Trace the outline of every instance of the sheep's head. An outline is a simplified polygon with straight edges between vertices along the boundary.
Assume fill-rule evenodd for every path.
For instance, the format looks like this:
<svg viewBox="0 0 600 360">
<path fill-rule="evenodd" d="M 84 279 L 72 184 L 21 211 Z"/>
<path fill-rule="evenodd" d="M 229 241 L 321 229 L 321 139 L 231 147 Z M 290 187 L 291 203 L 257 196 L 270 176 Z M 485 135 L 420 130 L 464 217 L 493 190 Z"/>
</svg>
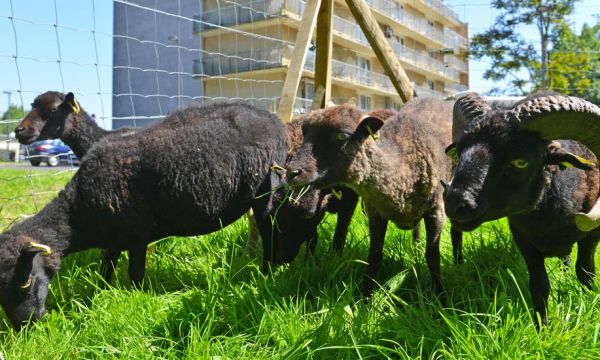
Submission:
<svg viewBox="0 0 600 360">
<path fill-rule="evenodd" d="M 26 145 L 38 140 L 61 138 L 67 135 L 72 126 L 69 119 L 72 113 L 78 114 L 80 110 L 79 105 L 72 92 L 65 95 L 59 92 L 49 91 L 36 97 L 32 104 L 32 109 L 23 119 L 15 129 L 16 138 L 21 143 Z"/>
<path fill-rule="evenodd" d="M 383 120 L 374 116 L 362 117 L 360 110 L 355 107 L 346 105 L 341 105 L 309 113 L 303 120 L 302 128 L 303 142 L 298 151 L 288 159 L 287 167 L 287 182 L 292 186 L 302 186 L 313 183 L 318 189 L 347 181 L 349 167 L 358 152 L 362 150 L 364 145 L 371 137 L 375 138 L 377 132 L 383 125 Z"/>
<path fill-rule="evenodd" d="M 52 255 L 52 250 L 47 246 L 37 243 L 27 236 L 20 235 L 16 236 L 3 234 L 0 238 L 0 303 L 5 313 L 13 326 L 18 329 L 27 324 L 29 320 L 34 321 L 40 318 L 45 312 L 45 301 L 47 296 L 48 286 L 52 276 L 57 271 L 57 266 L 54 262 L 58 255 Z"/>
<path fill-rule="evenodd" d="M 279 194 L 281 197 L 276 203 L 274 216 L 273 249 L 275 257 L 271 261 L 276 265 L 292 262 L 298 253 L 303 243 L 309 243 L 312 239 L 316 240 L 317 227 L 324 216 L 329 195 L 322 191 L 315 189 L 309 189 L 303 193 L 301 189 L 280 189 Z"/>
<path fill-rule="evenodd" d="M 492 110 L 478 94 L 469 94 L 455 102 L 453 134 L 455 143 L 446 150 L 456 155 L 457 162 L 454 174 L 445 198 L 446 213 L 456 227 L 465 231 L 473 230 L 483 222 L 531 211 L 539 200 L 545 185 L 544 166 L 551 165 L 572 166 L 587 170 L 595 167 L 594 163 L 568 152 L 552 139 L 567 138 L 582 141 L 597 153 L 600 148 L 596 140 L 582 134 L 595 121 L 600 121 L 600 109 L 580 99 L 558 95 L 527 98 L 509 110 Z"/>
</svg>

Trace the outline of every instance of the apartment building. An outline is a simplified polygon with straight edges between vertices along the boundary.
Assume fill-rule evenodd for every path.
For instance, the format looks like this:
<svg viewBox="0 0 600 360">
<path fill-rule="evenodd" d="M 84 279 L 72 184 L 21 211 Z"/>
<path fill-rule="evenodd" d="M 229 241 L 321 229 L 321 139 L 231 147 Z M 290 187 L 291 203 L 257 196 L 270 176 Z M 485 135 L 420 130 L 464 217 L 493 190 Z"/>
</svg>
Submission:
<svg viewBox="0 0 600 360">
<path fill-rule="evenodd" d="M 129 126 L 146 126 L 159 120 L 175 109 L 182 107 L 191 102 L 202 100 L 202 89 L 193 75 L 194 60 L 199 58 L 202 45 L 200 37 L 194 35 L 192 15 L 202 12 L 201 2 L 196 0 L 166 1 L 131 0 L 126 2 L 114 2 L 113 9 L 114 14 L 113 59 L 113 111 L 113 129 Z"/>
<path fill-rule="evenodd" d="M 203 12 L 195 16 L 194 31 L 202 40 L 203 46 L 202 56 L 194 62 L 194 76 L 201 82 L 204 95 L 208 97 L 244 98 L 261 107 L 275 112 L 286 74 L 305 4 L 302 0 L 203 0 Z M 468 26 L 460 21 L 457 14 L 440 0 L 366 0 L 382 30 L 414 86 L 418 96 L 442 98 L 467 89 L 469 77 L 466 53 L 468 45 Z M 378 108 L 400 108 L 401 100 L 377 59 L 361 29 L 354 20 L 344 0 L 334 0 L 333 34 L 332 100 L 337 103 L 352 102 L 365 111 Z M 314 93 L 314 49 L 310 49 L 295 103 L 296 113 L 308 112 Z"/>
</svg>

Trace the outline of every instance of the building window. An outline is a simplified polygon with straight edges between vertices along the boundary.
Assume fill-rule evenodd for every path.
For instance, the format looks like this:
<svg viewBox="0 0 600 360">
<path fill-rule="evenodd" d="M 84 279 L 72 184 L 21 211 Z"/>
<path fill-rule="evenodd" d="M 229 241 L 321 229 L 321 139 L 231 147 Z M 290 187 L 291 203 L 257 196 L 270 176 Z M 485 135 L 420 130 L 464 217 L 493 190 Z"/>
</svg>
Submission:
<svg viewBox="0 0 600 360">
<path fill-rule="evenodd" d="M 400 111 L 400 110 L 402 106 L 402 104 L 394 102 L 393 105 L 393 109 L 396 111 Z"/>
<path fill-rule="evenodd" d="M 435 90 L 435 82 L 430 80 L 428 80 L 427 83 L 428 88 L 432 90 Z"/>
<path fill-rule="evenodd" d="M 394 18 L 398 20 L 402 19 L 403 14 L 404 6 L 400 4 L 396 4 L 394 11 Z"/>
<path fill-rule="evenodd" d="M 361 95 L 359 97 L 359 108 L 363 111 L 371 111 L 371 96 Z"/>
<path fill-rule="evenodd" d="M 313 100 L 314 98 L 314 83 L 310 82 L 304 82 L 304 86 L 302 88 L 301 97 L 305 99 Z"/>
<path fill-rule="evenodd" d="M 360 69 L 369 71 L 371 69 L 370 64 L 370 59 L 369 59 L 362 57 L 357 57 L 356 63 L 357 65 Z"/>
</svg>

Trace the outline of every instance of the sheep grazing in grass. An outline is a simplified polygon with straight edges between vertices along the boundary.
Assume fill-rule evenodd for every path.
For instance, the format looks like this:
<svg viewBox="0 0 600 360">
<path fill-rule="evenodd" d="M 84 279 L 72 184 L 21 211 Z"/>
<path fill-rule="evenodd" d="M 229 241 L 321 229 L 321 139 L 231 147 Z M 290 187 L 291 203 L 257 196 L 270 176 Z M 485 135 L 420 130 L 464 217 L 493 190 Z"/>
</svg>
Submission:
<svg viewBox="0 0 600 360">
<path fill-rule="evenodd" d="M 334 213 L 338 215 L 333 241 L 333 248 L 339 255 L 344 247 L 349 227 L 358 199 L 357 194 L 345 186 L 338 186 L 337 188 L 317 189 L 312 186 L 295 191 L 283 188 L 279 189 L 275 195 L 273 218 L 276 224 L 273 236 L 273 247 L 276 254 L 275 263 L 291 262 L 296 256 L 302 244 L 306 242 L 310 252 L 314 253 L 318 238 L 318 227 L 327 212 Z M 288 158 L 294 155 L 303 143 L 302 126 L 305 117 L 298 117 L 286 124 L 286 130 L 288 137 L 289 149 Z"/>
<path fill-rule="evenodd" d="M 546 312 L 550 286 L 544 263 L 546 257 L 562 257 L 569 254 L 574 244 L 578 244 L 576 271 L 579 281 L 588 287 L 592 286 L 595 270 L 594 255 L 600 236 L 600 231 L 584 232 L 577 229 L 575 219 L 577 213 L 589 211 L 597 200 L 599 193 L 600 175 L 596 165 L 596 158 L 600 153 L 600 136 L 596 130 L 600 122 L 600 108 L 582 99 L 559 95 L 537 94 L 523 100 L 508 110 L 492 110 L 485 100 L 477 94 L 471 93 L 456 101 L 453 124 L 454 142 L 449 149 L 458 155 L 458 164 L 445 198 L 446 212 L 453 225 L 462 230 L 470 231 L 484 222 L 507 216 L 513 237 L 528 267 L 530 289 L 535 314 L 539 315 L 539 322 L 535 321 L 536 327 L 547 322 Z M 556 141 L 552 139 L 571 139 Z"/>
<path fill-rule="evenodd" d="M 48 91 L 35 98 L 32 104 L 32 109 L 15 128 L 15 135 L 20 143 L 27 145 L 39 140 L 54 139 L 60 139 L 68 145 L 80 160 L 86 155 L 90 148 L 102 139 L 108 140 L 112 137 L 121 137 L 133 134 L 138 129 L 124 128 L 113 131 L 108 131 L 101 128 L 95 122 L 80 105 L 73 93 L 64 94 L 56 91 Z M 111 279 L 121 251 L 114 249 L 104 249 L 101 264 L 101 272 L 103 277 L 108 283 Z"/>
<path fill-rule="evenodd" d="M 284 126 L 274 115 L 247 105 L 234 103 L 214 103 L 175 111 L 163 121 L 129 136 L 99 142 L 89 150 L 76 173 L 63 191 L 36 215 L 15 225 L 0 235 L 0 303 L 13 325 L 18 328 L 30 318 L 35 320 L 43 314 L 48 284 L 64 256 L 90 248 L 104 248 L 130 251 L 129 274 L 135 284 L 141 284 L 145 270 L 146 247 L 148 243 L 169 236 L 184 236 L 204 234 L 216 231 L 236 220 L 252 206 L 263 238 L 263 269 L 272 257 L 270 242 L 271 230 L 272 194 L 280 178 L 271 168 L 275 164 L 284 164 L 288 148 Z"/>
<path fill-rule="evenodd" d="M 377 273 L 382 260 L 382 252 L 388 219 L 403 229 L 412 229 L 424 218 L 426 229 L 426 260 L 432 276 L 434 289 L 441 294 L 443 290 L 441 282 L 439 241 L 444 221 L 443 188 L 441 181 L 449 181 L 452 164 L 443 151 L 451 138 L 451 103 L 432 99 L 416 99 L 406 104 L 395 117 L 390 118 L 386 121 L 376 116 L 364 116 L 356 107 L 345 105 L 330 108 L 308 114 L 302 126 L 304 139 L 301 147 L 287 163 L 287 183 L 295 187 L 311 184 L 319 188 L 325 188 L 341 184 L 349 187 L 362 197 L 369 220 L 370 248 L 366 273 L 368 278 L 364 285 L 364 292 L 370 295 L 374 286 L 373 279 Z"/>
</svg>

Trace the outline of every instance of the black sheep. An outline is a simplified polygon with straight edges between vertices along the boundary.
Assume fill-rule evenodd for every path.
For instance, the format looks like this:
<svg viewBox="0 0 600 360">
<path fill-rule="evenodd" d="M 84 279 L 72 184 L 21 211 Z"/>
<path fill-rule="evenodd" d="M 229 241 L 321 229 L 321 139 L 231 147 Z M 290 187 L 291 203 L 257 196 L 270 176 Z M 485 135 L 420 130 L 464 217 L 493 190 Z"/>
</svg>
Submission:
<svg viewBox="0 0 600 360">
<path fill-rule="evenodd" d="M 200 106 L 193 106 L 174 112 L 161 122 L 120 139 L 100 140 L 85 156 L 78 171 L 60 194 L 37 214 L 15 225 L 0 236 L 0 302 L 13 325 L 18 327 L 30 318 L 37 319 L 43 314 L 48 283 L 57 270 L 62 257 L 74 252 L 92 248 L 105 248 L 130 251 L 129 274 L 134 283 L 139 284 L 144 276 L 147 243 L 169 236 L 186 236 L 210 233 L 230 224 L 252 206 L 263 238 L 263 269 L 272 256 L 270 244 L 272 193 L 280 180 L 270 167 L 284 162 L 288 148 L 283 124 L 274 115 L 247 105 L 234 103 L 214 103 Z"/>
<path fill-rule="evenodd" d="M 92 146 L 102 139 L 117 138 L 133 134 L 138 129 L 128 128 L 123 128 L 113 131 L 108 131 L 99 127 L 96 123 L 80 105 L 73 93 L 64 94 L 56 91 L 48 91 L 36 97 L 31 105 L 32 109 L 21 121 L 15 129 L 15 135 L 20 143 L 27 145 L 39 140 L 52 139 L 60 139 L 68 145 L 80 160 L 84 157 Z M 103 277 L 108 283 L 111 279 L 121 251 L 113 249 L 104 249 L 101 264 L 101 272 Z"/>
<path fill-rule="evenodd" d="M 91 147 L 101 139 L 108 136 L 126 136 L 133 133 L 137 129 L 125 128 L 114 131 L 108 131 L 100 128 L 80 105 L 72 93 L 65 94 L 54 91 L 48 91 L 35 98 L 32 104 L 32 109 L 21 121 L 14 130 L 17 140 L 21 143 L 27 145 L 39 140 L 52 139 L 60 139 L 71 148 L 78 158 L 82 159 Z"/>
<path fill-rule="evenodd" d="M 479 94 L 471 93 L 457 100 L 454 110 L 453 138 L 455 142 L 449 149 L 456 152 L 459 161 L 445 199 L 446 211 L 454 226 L 469 232 L 484 222 L 507 216 L 514 239 L 527 264 L 529 272 L 529 283 L 535 313 L 539 314 L 542 325 L 546 322 L 546 312 L 550 286 L 543 258 L 568 255 L 573 245 L 578 244 L 576 270 L 578 279 L 588 287 L 592 285 L 594 276 L 594 253 L 600 237 L 600 230 L 587 233 L 576 229 L 575 218 L 576 213 L 589 211 L 598 198 L 600 178 L 594 154 L 576 141 L 552 141 L 552 139 L 570 139 L 580 141 L 598 156 L 600 152 L 600 143 L 596 129 L 600 120 L 600 108 L 579 98 L 556 95 L 538 94 L 525 99 L 508 110 L 493 110 Z M 561 171 L 566 166 L 576 167 Z"/>
</svg>

